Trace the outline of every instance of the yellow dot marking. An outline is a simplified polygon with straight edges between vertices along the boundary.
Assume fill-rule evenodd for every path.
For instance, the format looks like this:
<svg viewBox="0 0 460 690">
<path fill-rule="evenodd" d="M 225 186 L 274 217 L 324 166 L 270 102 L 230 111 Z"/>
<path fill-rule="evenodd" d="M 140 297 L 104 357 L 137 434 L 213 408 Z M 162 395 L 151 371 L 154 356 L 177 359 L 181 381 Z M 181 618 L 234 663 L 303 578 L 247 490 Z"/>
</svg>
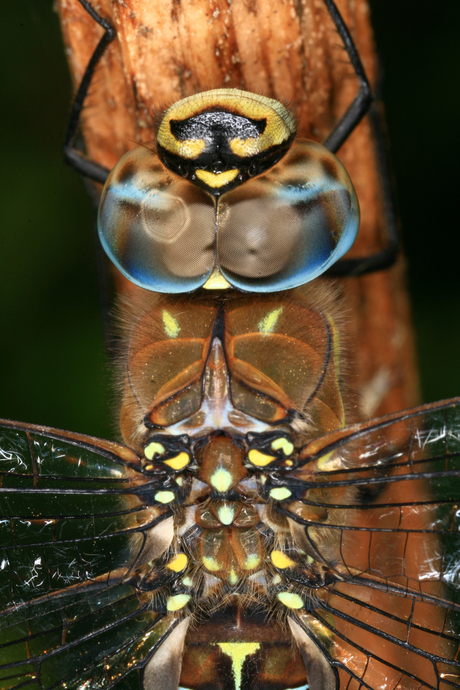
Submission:
<svg viewBox="0 0 460 690">
<path fill-rule="evenodd" d="M 182 486 L 183 484 L 183 477 L 180 475 L 175 478 L 176 485 Z"/>
<path fill-rule="evenodd" d="M 279 574 L 277 574 L 273 577 L 272 582 L 273 583 L 271 584 L 276 585 L 280 583 L 281 583 L 282 579 Z"/>
<path fill-rule="evenodd" d="M 278 550 L 274 550 L 270 555 L 273 565 L 279 569 L 283 569 L 292 567 L 296 565 L 294 561 L 287 556 L 282 551 Z"/>
<path fill-rule="evenodd" d="M 160 455 L 164 454 L 165 450 L 164 446 L 157 442 L 150 442 L 144 450 L 144 455 L 148 460 L 152 460 L 155 455 L 156 454 Z"/>
<path fill-rule="evenodd" d="M 172 612 L 177 611 L 183 608 L 191 600 L 191 596 L 187 594 L 178 594 L 168 598 L 166 607 L 168 611 Z"/>
<path fill-rule="evenodd" d="M 233 521 L 235 514 L 235 510 L 234 506 L 226 504 L 219 507 L 217 512 L 220 522 L 225 525 L 230 525 Z"/>
<path fill-rule="evenodd" d="M 276 459 L 274 456 L 270 456 L 255 449 L 251 449 L 248 454 L 248 458 L 250 462 L 254 465 L 258 467 L 262 467 L 266 466 L 272 462 Z"/>
<path fill-rule="evenodd" d="M 289 440 L 284 437 L 279 438 L 274 440 L 271 444 L 271 448 L 275 451 L 281 449 L 284 455 L 288 456 L 292 454 L 294 450 L 293 444 Z"/>
<path fill-rule="evenodd" d="M 235 585 L 237 584 L 239 579 L 238 576 L 233 567 L 232 567 L 230 572 L 229 579 L 230 584 Z"/>
<path fill-rule="evenodd" d="M 229 643 L 216 643 L 224 654 L 230 657 L 232 664 L 232 672 L 234 680 L 235 690 L 241 690 L 242 672 L 243 665 L 246 658 L 254 654 L 261 647 L 261 643 L 241 642 L 233 642 Z"/>
<path fill-rule="evenodd" d="M 288 608 L 293 609 L 298 609 L 303 608 L 304 604 L 301 598 L 298 594 L 290 592 L 279 592 L 277 596 L 280 601 Z"/>
<path fill-rule="evenodd" d="M 280 488 L 275 488 L 270 490 L 270 495 L 273 499 L 281 501 L 286 499 L 290 497 L 292 495 L 290 490 L 286 487 L 278 487 Z"/>
<path fill-rule="evenodd" d="M 167 310 L 163 310 L 162 314 L 162 318 L 166 334 L 171 338 L 176 338 L 180 332 L 181 329 L 178 322 Z"/>
<path fill-rule="evenodd" d="M 155 500 L 161 503 L 165 504 L 170 502 L 174 500 L 175 499 L 175 495 L 173 492 L 169 491 L 158 491 L 154 496 Z"/>
<path fill-rule="evenodd" d="M 212 572 L 216 572 L 220 570 L 221 570 L 221 564 L 217 562 L 214 558 L 204 556 L 202 560 L 204 566 L 208 571 Z"/>
<path fill-rule="evenodd" d="M 178 573 L 184 570 L 187 565 L 188 561 L 187 556 L 183 553 L 179 553 L 173 557 L 169 563 L 165 567 L 174 572 Z"/>
<path fill-rule="evenodd" d="M 230 283 L 225 278 L 220 271 L 218 267 L 215 267 L 211 275 L 208 279 L 203 286 L 204 289 L 213 290 L 227 289 L 231 287 Z"/>
<path fill-rule="evenodd" d="M 210 482 L 211 481 L 212 486 L 218 491 L 221 492 L 225 492 L 229 489 L 233 482 L 233 478 L 229 471 L 221 468 L 212 474 Z"/>
<path fill-rule="evenodd" d="M 193 586 L 193 582 L 191 578 L 187 576 L 181 580 L 182 584 L 186 587 L 191 587 Z"/>
<path fill-rule="evenodd" d="M 289 460 L 286 460 L 286 465 L 291 466 L 293 466 L 293 461 Z"/>
<path fill-rule="evenodd" d="M 247 570 L 252 570 L 257 567 L 260 563 L 260 559 L 258 555 L 256 554 L 252 554 L 246 558 L 244 564 L 244 569 Z"/>
<path fill-rule="evenodd" d="M 153 470 L 154 466 L 150 464 L 148 465 L 147 465 L 143 468 L 147 471 L 149 471 Z"/>
<path fill-rule="evenodd" d="M 213 188 L 219 188 L 225 186 L 231 182 L 237 177 L 239 173 L 239 169 L 233 169 L 221 172 L 222 173 L 212 173 L 208 171 L 200 169 L 197 169 L 195 174 L 197 178 L 209 187 Z"/>
<path fill-rule="evenodd" d="M 175 456 L 163 462 L 170 467 L 175 470 L 180 470 L 184 468 L 188 464 L 189 460 L 189 456 L 186 452 L 182 452 Z"/>
<path fill-rule="evenodd" d="M 275 327 L 278 320 L 280 316 L 283 311 L 283 306 L 273 310 L 268 314 L 259 322 L 258 327 L 259 332 L 266 334 L 271 333 Z"/>
</svg>

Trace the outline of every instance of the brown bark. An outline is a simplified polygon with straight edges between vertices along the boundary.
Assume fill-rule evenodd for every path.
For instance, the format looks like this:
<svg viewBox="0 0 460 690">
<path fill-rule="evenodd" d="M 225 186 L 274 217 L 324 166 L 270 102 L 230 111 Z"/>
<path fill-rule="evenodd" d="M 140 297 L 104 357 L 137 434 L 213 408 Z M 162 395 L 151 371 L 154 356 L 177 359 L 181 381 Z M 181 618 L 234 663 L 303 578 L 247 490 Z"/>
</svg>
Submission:
<svg viewBox="0 0 460 690">
<path fill-rule="evenodd" d="M 322 0 L 106 0 L 93 0 L 93 5 L 116 29 L 117 37 L 105 53 L 96 72 L 85 107 L 82 125 L 88 156 L 110 169 L 129 148 L 154 140 L 154 116 L 165 106 L 185 96 L 211 88 L 236 87 L 274 97 L 293 106 L 298 117 L 300 135 L 322 141 L 356 94 L 358 83 Z M 350 387 L 358 393 L 350 405 L 358 407 L 353 416 L 360 418 L 384 414 L 413 405 L 418 401 L 418 385 L 407 295 L 405 290 L 403 258 L 392 269 L 359 278 L 347 278 L 340 281 L 348 306 Z M 353 180 L 361 206 L 361 229 L 350 256 L 367 255 L 382 246 L 384 231 L 383 204 L 374 143 L 369 123 L 365 118 L 338 153 Z M 57 0 L 74 83 L 78 85 L 102 30 L 76 0 Z M 338 7 L 351 32 L 370 80 L 375 83 L 376 63 L 367 0 L 337 0 Z"/>
</svg>

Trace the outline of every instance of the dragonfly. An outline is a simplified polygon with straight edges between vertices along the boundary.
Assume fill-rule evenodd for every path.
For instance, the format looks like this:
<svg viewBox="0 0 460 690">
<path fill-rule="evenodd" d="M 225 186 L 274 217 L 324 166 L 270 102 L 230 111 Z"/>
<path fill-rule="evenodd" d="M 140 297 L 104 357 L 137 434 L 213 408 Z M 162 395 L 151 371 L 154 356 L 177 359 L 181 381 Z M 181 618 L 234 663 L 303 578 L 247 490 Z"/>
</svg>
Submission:
<svg viewBox="0 0 460 690">
<path fill-rule="evenodd" d="M 107 251 L 125 274 L 147 291 L 129 307 L 120 359 L 123 390 L 121 425 L 125 445 L 28 424 L 4 422 L 1 430 L 3 546 L 2 577 L 1 687 L 176 688 L 324 687 L 445 688 L 458 685 L 457 649 L 459 400 L 438 403 L 346 427 L 338 347 L 340 325 L 334 293 L 317 284 L 315 271 L 348 249 L 337 232 L 317 257 L 306 250 L 294 271 L 291 254 L 275 254 L 261 283 L 232 260 L 233 251 L 212 252 L 193 274 L 180 255 L 152 231 L 151 217 L 169 210 L 168 202 L 183 182 L 140 149 L 122 160 L 108 178 L 100 211 L 100 232 Z M 285 173 L 299 195 L 304 187 L 292 173 L 292 161 L 321 160 L 346 208 L 352 235 L 356 232 L 356 206 L 348 178 L 326 149 L 297 149 L 285 110 L 253 95 L 250 102 L 271 123 L 271 107 L 286 125 L 287 135 L 272 146 L 289 148 L 276 164 L 214 197 L 234 208 L 260 198 L 244 191 L 254 182 L 269 185 Z M 218 98 L 219 112 L 248 120 L 246 93 L 230 109 L 227 90 L 173 106 L 164 117 L 186 127 L 210 100 Z M 187 207 L 196 206 L 205 227 L 231 214 L 210 204 L 207 186 L 227 171 L 216 170 L 186 191 Z M 142 211 L 130 209 L 139 195 L 138 171 L 149 172 L 168 199 L 142 198 Z M 153 253 L 162 264 L 138 263 L 152 247 L 133 248 L 132 227 L 143 216 L 144 240 L 154 235 Z M 176 141 L 159 138 L 168 170 L 177 163 Z M 214 289 L 183 297 L 179 279 L 190 289 L 190 279 Z M 307 213 L 290 216 L 304 232 L 312 230 Z M 332 214 L 324 187 L 318 186 L 316 200 Z M 171 214 L 163 216 L 162 231 L 168 231 Z M 113 236 L 114 217 L 123 232 Z M 222 237 L 228 229 L 223 221 L 218 227 Z M 232 171 L 223 181 L 232 185 Z"/>
</svg>

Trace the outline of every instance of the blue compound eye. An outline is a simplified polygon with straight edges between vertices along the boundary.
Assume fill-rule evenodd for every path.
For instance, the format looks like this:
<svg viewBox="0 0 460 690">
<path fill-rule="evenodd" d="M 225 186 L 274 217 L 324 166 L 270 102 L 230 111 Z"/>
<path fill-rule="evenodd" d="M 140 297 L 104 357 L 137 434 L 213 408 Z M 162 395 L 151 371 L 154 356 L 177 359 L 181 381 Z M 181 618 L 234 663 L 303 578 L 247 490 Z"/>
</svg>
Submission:
<svg viewBox="0 0 460 690">
<path fill-rule="evenodd" d="M 112 171 L 103 190 L 98 219 L 99 234 L 106 253 L 127 279 L 146 289 L 166 293 L 190 292 L 199 288 L 216 289 L 236 288 L 247 292 L 270 292 L 298 287 L 319 276 L 347 252 L 355 240 L 359 225 L 359 207 L 351 180 L 339 160 L 321 144 L 297 138 L 292 144 L 292 121 L 282 128 L 285 110 L 281 103 L 271 116 L 272 101 L 266 98 L 254 117 L 254 103 L 259 97 L 242 92 L 221 90 L 198 96 L 175 105 L 164 115 L 173 133 L 167 138 L 162 134 L 157 155 L 145 148 L 135 149 L 124 156 Z M 231 105 L 232 112 L 206 110 L 204 105 L 221 101 L 224 94 Z M 228 136 L 227 154 L 221 153 L 225 146 L 219 143 L 224 135 Z M 255 176 L 250 176 L 251 160 L 254 164 Z M 182 114 L 184 120 L 173 119 L 172 115 Z M 214 137 L 206 133 L 209 126 Z"/>
<path fill-rule="evenodd" d="M 215 265 L 215 205 L 213 197 L 197 187 L 167 171 L 154 154 L 145 148 L 137 148 L 122 157 L 110 174 L 103 190 L 99 207 L 98 222 L 99 235 L 105 251 L 117 268 L 132 282 L 149 290 L 165 293 L 181 293 L 193 291 L 202 286 L 210 276 Z"/>
<path fill-rule="evenodd" d="M 297 287 L 310 281 L 322 274 L 351 248 L 358 232 L 360 215 L 356 194 L 346 170 L 337 158 L 322 145 L 306 140 L 297 139 L 283 159 L 268 172 L 225 194 L 220 201 L 226 212 L 221 211 L 217 220 L 217 260 L 220 272 L 231 285 L 244 291 L 269 292 Z"/>
</svg>

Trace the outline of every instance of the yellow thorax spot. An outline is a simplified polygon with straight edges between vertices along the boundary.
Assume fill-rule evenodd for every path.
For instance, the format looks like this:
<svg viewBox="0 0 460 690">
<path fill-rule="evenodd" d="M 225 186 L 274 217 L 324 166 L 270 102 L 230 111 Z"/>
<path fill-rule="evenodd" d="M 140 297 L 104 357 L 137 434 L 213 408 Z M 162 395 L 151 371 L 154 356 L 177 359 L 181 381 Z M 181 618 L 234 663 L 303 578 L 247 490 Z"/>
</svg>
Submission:
<svg viewBox="0 0 460 690">
<path fill-rule="evenodd" d="M 175 499 L 175 495 L 173 492 L 169 491 L 159 491 L 154 495 L 154 499 L 160 503 L 165 504 L 169 503 Z"/>
<path fill-rule="evenodd" d="M 280 437 L 271 442 L 271 448 L 275 451 L 281 449 L 284 455 L 288 456 L 292 454 L 294 450 L 293 444 L 289 440 L 284 437 Z"/>
<path fill-rule="evenodd" d="M 186 565 L 187 567 L 188 560 L 187 556 L 183 553 L 178 553 L 167 563 L 166 568 L 174 572 L 178 573 L 185 569 Z"/>
<path fill-rule="evenodd" d="M 211 557 L 203 556 L 202 561 L 204 566 L 208 571 L 212 572 L 216 572 L 222 569 L 222 564 L 218 562 L 213 558 Z"/>
<path fill-rule="evenodd" d="M 256 449 L 251 449 L 248 454 L 248 458 L 250 462 L 254 465 L 258 467 L 264 467 L 274 461 L 276 457 L 268 455 L 259 451 Z"/>
<path fill-rule="evenodd" d="M 280 569 L 284 569 L 292 567 L 296 565 L 294 561 L 281 551 L 279 550 L 274 550 L 270 555 L 273 564 L 276 568 Z"/>
<path fill-rule="evenodd" d="M 148 460 L 152 460 L 155 454 L 162 455 L 165 453 L 165 448 L 161 443 L 155 442 L 150 442 L 144 450 L 144 455 Z"/>
<path fill-rule="evenodd" d="M 233 505 L 225 503 L 224 505 L 219 506 L 217 512 L 220 522 L 225 525 L 230 525 L 233 521 L 235 514 L 235 508 Z"/>
<path fill-rule="evenodd" d="M 263 334 L 267 334 L 272 332 L 275 327 L 280 316 L 283 311 L 283 306 L 278 308 L 274 309 L 270 312 L 259 322 L 258 327 L 259 332 Z"/>
<path fill-rule="evenodd" d="M 231 287 L 230 283 L 226 279 L 220 271 L 217 265 L 208 279 L 203 286 L 204 289 L 213 290 L 218 290 L 227 289 Z"/>
<path fill-rule="evenodd" d="M 181 329 L 179 324 L 175 317 L 172 316 L 168 311 L 164 309 L 162 313 L 162 318 L 165 330 L 168 337 L 172 338 L 176 338 L 180 332 Z"/>
<path fill-rule="evenodd" d="M 269 493 L 271 498 L 281 501 L 286 499 L 290 497 L 292 494 L 290 490 L 286 487 L 279 487 L 271 489 Z"/>
<path fill-rule="evenodd" d="M 303 608 L 304 604 L 301 598 L 298 594 L 290 592 L 278 592 L 277 597 L 287 608 L 294 609 L 299 609 Z"/>
<path fill-rule="evenodd" d="M 177 611 L 183 608 L 191 600 L 191 596 L 187 594 L 178 594 L 168 598 L 166 606 L 167 610 L 171 612 Z"/>
<path fill-rule="evenodd" d="M 251 554 L 245 559 L 244 564 L 244 566 L 243 566 L 245 570 L 252 570 L 259 566 L 260 564 L 260 559 L 258 555 L 256 554 Z"/>
<path fill-rule="evenodd" d="M 193 585 L 193 581 L 188 575 L 181 580 L 182 584 L 186 587 L 192 587 Z"/>
<path fill-rule="evenodd" d="M 214 173 L 201 169 L 197 169 L 195 174 L 198 179 L 203 182 L 209 187 L 215 189 L 225 186 L 234 180 L 239 173 L 239 169 L 233 169 L 221 172 L 222 173 Z"/>
<path fill-rule="evenodd" d="M 218 491 L 222 493 L 226 492 L 231 486 L 233 482 L 233 478 L 231 474 L 227 469 L 220 468 L 212 474 L 210 481 L 212 486 Z"/>
<path fill-rule="evenodd" d="M 187 452 L 182 452 L 175 456 L 164 461 L 164 464 L 170 467 L 175 470 L 180 470 L 186 467 L 189 461 L 189 456 Z"/>
<path fill-rule="evenodd" d="M 232 665 L 232 672 L 235 686 L 235 690 L 241 690 L 242 674 L 243 665 L 247 657 L 251 656 L 261 647 L 260 643 L 246 642 L 225 642 L 220 643 L 215 643 L 226 656 L 230 657 Z"/>
<path fill-rule="evenodd" d="M 235 586 L 238 582 L 239 580 L 239 578 L 233 567 L 232 566 L 230 573 L 229 578 L 228 578 L 231 585 Z"/>
</svg>

